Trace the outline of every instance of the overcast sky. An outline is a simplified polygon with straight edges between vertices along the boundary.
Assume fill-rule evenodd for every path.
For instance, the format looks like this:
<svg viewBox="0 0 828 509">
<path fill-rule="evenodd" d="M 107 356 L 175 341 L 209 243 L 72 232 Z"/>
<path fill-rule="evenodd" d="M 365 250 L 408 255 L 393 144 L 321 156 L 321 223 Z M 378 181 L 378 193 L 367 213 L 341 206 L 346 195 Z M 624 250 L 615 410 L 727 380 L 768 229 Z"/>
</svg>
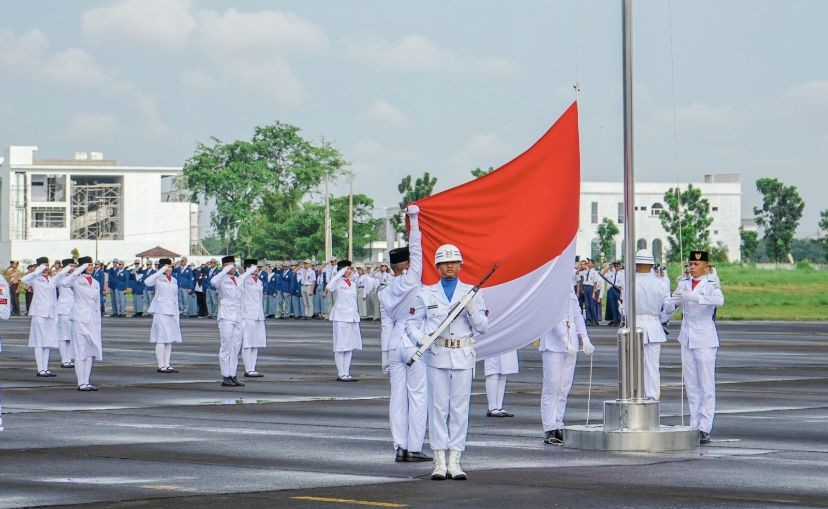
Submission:
<svg viewBox="0 0 828 509">
<path fill-rule="evenodd" d="M 620 0 L 544 1 L 253 1 L 235 2 L 164 0 L 86 2 L 0 0 L 0 64 L 3 80 L 0 97 L 0 145 L 38 144 L 40 157 L 68 157 L 76 151 L 101 151 L 122 163 L 180 165 L 192 154 L 196 141 L 250 139 L 253 127 L 278 120 L 300 126 L 308 139 L 330 139 L 356 171 L 356 190 L 373 197 L 378 207 L 395 205 L 399 198 L 396 186 L 403 175 L 432 171 L 441 190 L 469 179 L 470 168 L 502 165 L 534 142 L 575 98 L 572 84 L 579 83 L 583 180 L 620 180 L 622 171 Z M 701 181 L 705 173 L 736 172 L 743 174 L 743 215 L 748 217 L 759 200 L 754 181 L 772 175 L 798 187 L 807 204 L 799 235 L 815 234 L 819 210 L 828 208 L 828 34 L 828 1 L 805 1 L 635 0 L 635 99 L 637 180 L 644 181 Z M 673 130 L 674 104 L 677 115 L 677 139 Z M 675 102 L 671 72 L 675 70 Z"/>
</svg>

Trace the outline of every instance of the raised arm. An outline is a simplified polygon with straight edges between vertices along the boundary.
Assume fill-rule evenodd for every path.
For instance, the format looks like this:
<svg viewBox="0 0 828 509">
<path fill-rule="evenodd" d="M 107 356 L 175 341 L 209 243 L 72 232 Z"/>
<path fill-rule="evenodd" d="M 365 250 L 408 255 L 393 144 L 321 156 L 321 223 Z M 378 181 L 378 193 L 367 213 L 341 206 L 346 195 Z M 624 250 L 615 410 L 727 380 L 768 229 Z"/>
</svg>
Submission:
<svg viewBox="0 0 828 509">
<path fill-rule="evenodd" d="M 422 234 L 419 227 L 419 207 L 415 205 L 411 205 L 406 209 L 409 219 L 410 228 L 409 237 L 409 267 L 406 275 L 406 279 L 419 285 L 421 282 L 423 267 Z"/>
<path fill-rule="evenodd" d="M 149 276 L 143 275 L 141 281 L 144 285 L 148 287 L 154 287 L 159 277 L 165 274 L 168 267 L 168 265 L 165 265 Z"/>
<path fill-rule="evenodd" d="M 42 274 L 47 268 L 47 264 L 42 264 L 37 267 L 31 272 L 24 275 L 21 280 L 24 283 L 31 286 L 30 282 L 34 280 Z"/>
<path fill-rule="evenodd" d="M 70 274 L 65 274 L 62 279 L 61 277 L 60 286 L 65 287 L 71 287 L 77 279 L 79 275 L 83 274 L 89 264 L 85 263 L 79 267 L 74 271 Z"/>
<path fill-rule="evenodd" d="M 335 291 L 335 286 L 343 276 L 348 267 L 344 267 L 337 272 L 337 273 L 333 275 L 331 279 L 326 286 L 326 290 L 331 291 Z"/>
<path fill-rule="evenodd" d="M 257 269 L 256 265 L 252 265 L 249 267 L 240 275 L 239 280 L 239 285 L 243 285 L 246 281 Z"/>
<path fill-rule="evenodd" d="M 222 283 L 227 276 L 230 271 L 235 269 L 235 264 L 231 263 L 225 267 L 218 273 L 212 277 L 211 282 L 214 288 L 218 289 L 218 288 Z"/>
</svg>

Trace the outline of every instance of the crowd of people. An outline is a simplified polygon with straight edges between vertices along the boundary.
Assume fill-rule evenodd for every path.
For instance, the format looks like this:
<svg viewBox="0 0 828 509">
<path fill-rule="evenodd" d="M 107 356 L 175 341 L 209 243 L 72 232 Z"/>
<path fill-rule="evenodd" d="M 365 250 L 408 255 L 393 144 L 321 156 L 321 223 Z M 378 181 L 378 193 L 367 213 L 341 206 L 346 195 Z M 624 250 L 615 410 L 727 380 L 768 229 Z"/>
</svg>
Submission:
<svg viewBox="0 0 828 509">
<path fill-rule="evenodd" d="M 19 294 L 26 293 L 26 311 L 31 318 L 29 347 L 33 348 L 38 377 L 56 376 L 49 368 L 50 350 L 59 349 L 62 367 L 75 369 L 79 391 L 98 391 L 90 380 L 93 361 L 103 359 L 101 322 L 108 294 L 111 317 L 125 317 L 127 295 L 132 295 L 133 316 L 152 315 L 150 342 L 154 344 L 159 374 L 177 373 L 171 362 L 172 345 L 182 342 L 181 317 L 204 316 L 217 319 L 220 342 L 219 363 L 224 388 L 245 386 L 237 375 L 240 354 L 246 378 L 264 377 L 257 369 L 258 350 L 267 345 L 265 320 L 326 318 L 332 322 L 333 350 L 338 382 L 357 382 L 350 372 L 353 353 L 362 349 L 360 320 L 381 319 L 381 367 L 391 383 L 389 414 L 396 461 L 435 461 L 431 479 L 466 479 L 459 460 L 465 448 L 472 380 L 476 361 L 474 339 L 488 331 L 489 313 L 481 293 L 460 279 L 464 258 L 459 248 L 447 243 L 435 251 L 433 262 L 441 278 L 435 285 L 422 286 L 423 258 L 417 206 L 408 207 L 410 246 L 389 251 L 389 262 L 372 269 L 334 258 L 318 266 L 309 261 L 271 264 L 228 256 L 195 267 L 182 257 L 177 263 L 167 257 L 146 265 L 137 260 L 128 268 L 122 259 L 107 265 L 87 257 L 50 262 L 42 256 L 23 273 L 13 261 L 0 279 L 0 319 L 21 313 Z M 647 398 L 660 399 L 660 347 L 666 340 L 664 325 L 677 309 L 683 314 L 679 340 L 692 426 L 699 430 L 701 443 L 709 443 L 715 407 L 715 361 L 718 342 L 714 319 L 715 309 L 725 302 L 719 283 L 704 251 L 693 251 L 674 291 L 665 271 L 646 249 L 635 254 L 636 321 L 644 331 L 645 391 Z M 545 444 L 563 444 L 566 403 L 573 382 L 577 352 L 594 353 L 587 326 L 601 323 L 600 301 L 607 301 L 606 316 L 610 325 L 621 325 L 625 315 L 624 269 L 617 261 L 598 271 L 592 259 L 576 262 L 565 318 L 538 339 L 544 369 L 541 408 Z M 517 351 L 486 359 L 484 367 L 489 417 L 512 417 L 502 408 L 507 376 L 518 372 Z M 423 443 L 428 429 L 433 458 L 423 452 Z M 449 313 L 462 305 L 460 314 Z"/>
</svg>

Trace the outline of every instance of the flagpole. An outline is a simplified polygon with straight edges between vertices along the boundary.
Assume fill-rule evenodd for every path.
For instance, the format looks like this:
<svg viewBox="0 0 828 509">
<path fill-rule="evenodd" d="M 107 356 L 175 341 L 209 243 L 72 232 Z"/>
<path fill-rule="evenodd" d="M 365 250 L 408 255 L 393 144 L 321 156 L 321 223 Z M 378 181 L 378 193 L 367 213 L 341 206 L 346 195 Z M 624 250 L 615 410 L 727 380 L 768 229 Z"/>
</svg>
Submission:
<svg viewBox="0 0 828 509">
<path fill-rule="evenodd" d="M 348 174 L 349 182 L 349 207 L 348 230 L 348 260 L 353 260 L 353 173 L 351 170 Z"/>
<path fill-rule="evenodd" d="M 333 255 L 332 252 L 332 237 L 331 224 L 330 209 L 328 183 L 328 176 L 326 175 L 324 180 L 325 188 L 325 203 L 324 226 L 325 257 L 326 261 L 331 259 Z"/>
</svg>

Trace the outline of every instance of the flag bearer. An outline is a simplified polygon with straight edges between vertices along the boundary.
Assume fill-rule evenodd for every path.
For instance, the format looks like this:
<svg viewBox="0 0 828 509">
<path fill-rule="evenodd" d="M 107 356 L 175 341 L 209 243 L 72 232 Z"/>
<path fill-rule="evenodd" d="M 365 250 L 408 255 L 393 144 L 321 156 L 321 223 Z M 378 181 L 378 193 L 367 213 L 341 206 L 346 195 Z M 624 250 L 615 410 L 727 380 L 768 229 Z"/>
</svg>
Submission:
<svg viewBox="0 0 828 509">
<path fill-rule="evenodd" d="M 171 365 L 171 351 L 173 343 L 182 343 L 182 338 L 180 328 L 178 298 L 179 293 L 177 280 L 172 276 L 173 268 L 172 260 L 168 258 L 159 259 L 160 270 L 142 280 L 143 285 L 149 288 L 154 288 L 155 294 L 149 308 L 149 312 L 153 318 L 150 338 L 150 342 L 155 344 L 156 359 L 158 364 L 157 373 L 178 373 Z"/>
<path fill-rule="evenodd" d="M 58 337 L 58 346 L 61 358 L 61 368 L 74 368 L 71 352 L 71 313 L 74 302 L 74 296 L 71 288 L 65 287 L 60 287 L 58 294 L 58 323 L 57 327 Z M 77 267 L 75 259 L 63 259 L 61 263 L 64 268 L 69 267 L 69 274 Z"/>
<path fill-rule="evenodd" d="M 265 316 L 263 309 L 264 282 L 257 272 L 257 259 L 245 259 L 244 263 L 245 271 L 238 280 L 239 285 L 242 289 L 241 302 L 242 355 L 245 371 L 245 377 L 264 377 L 256 369 L 258 349 L 266 346 Z"/>
<path fill-rule="evenodd" d="M 333 347 L 338 375 L 336 381 L 347 382 L 355 382 L 359 380 L 350 376 L 350 368 L 353 351 L 362 349 L 362 342 L 359 324 L 360 320 L 357 307 L 356 284 L 350 279 L 353 272 L 350 260 L 342 260 L 337 263 L 337 271 L 326 287 L 327 291 L 332 294 L 334 303 L 328 319 L 333 322 Z"/>
<path fill-rule="evenodd" d="M 50 276 L 48 271 L 49 261 L 47 257 L 41 257 L 36 260 L 36 268 L 22 277 L 21 282 L 33 289 L 33 297 L 28 311 L 31 321 L 29 340 L 28 346 L 33 348 L 37 367 L 37 377 L 52 377 L 57 376 L 48 369 L 50 350 L 58 347 L 58 326 L 57 287 L 71 268 L 71 266 L 66 267 L 56 276 Z"/>
<path fill-rule="evenodd" d="M 235 256 L 226 256 L 221 259 L 222 265 L 222 270 L 212 278 L 211 283 L 218 292 L 220 302 L 218 314 L 218 321 L 220 336 L 220 349 L 219 353 L 220 367 L 223 379 L 221 385 L 225 387 L 234 386 L 245 386 L 244 382 L 240 382 L 237 377 L 238 358 L 242 343 L 242 331 L 241 326 L 242 312 L 241 308 L 242 290 L 235 269 Z"/>
<path fill-rule="evenodd" d="M 99 283 L 93 276 L 94 270 L 91 257 L 86 256 L 78 259 L 80 266 L 65 278 L 61 283 L 62 289 L 71 288 L 74 296 L 74 301 L 71 314 L 72 326 L 72 353 L 78 384 L 78 390 L 83 392 L 98 391 L 97 387 L 90 383 L 91 372 L 94 359 L 102 362 L 102 348 L 100 302 L 101 298 Z"/>
</svg>

